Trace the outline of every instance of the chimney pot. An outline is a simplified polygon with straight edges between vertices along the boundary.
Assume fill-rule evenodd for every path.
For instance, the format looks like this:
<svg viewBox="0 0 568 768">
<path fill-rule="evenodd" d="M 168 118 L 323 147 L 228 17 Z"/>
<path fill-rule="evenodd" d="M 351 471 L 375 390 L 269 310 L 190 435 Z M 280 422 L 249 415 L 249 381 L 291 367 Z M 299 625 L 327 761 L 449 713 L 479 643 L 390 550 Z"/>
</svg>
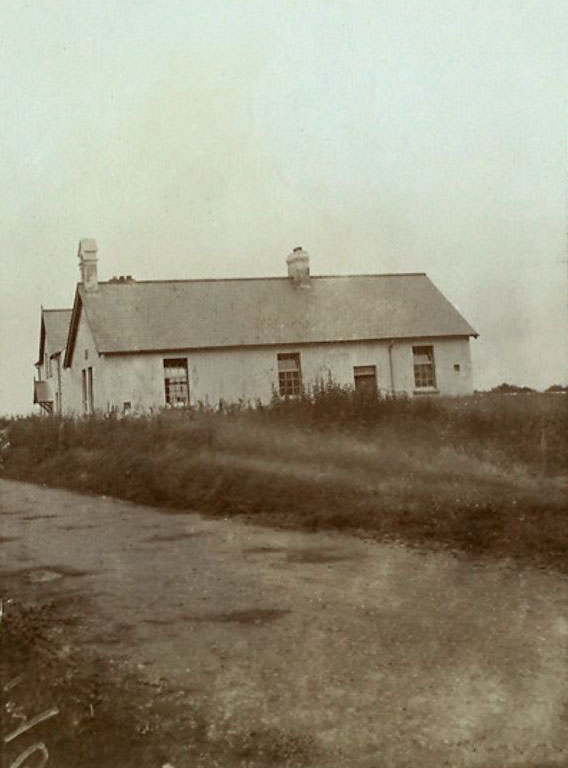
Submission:
<svg viewBox="0 0 568 768">
<path fill-rule="evenodd" d="M 309 254 L 300 246 L 296 246 L 291 253 L 287 257 L 288 275 L 292 280 L 294 285 L 306 288 L 310 288 Z"/>
<path fill-rule="evenodd" d="M 89 238 L 84 238 L 79 241 L 78 255 L 81 278 L 81 281 L 86 291 L 94 292 L 98 290 L 97 257 L 97 245 L 96 240 Z"/>
</svg>

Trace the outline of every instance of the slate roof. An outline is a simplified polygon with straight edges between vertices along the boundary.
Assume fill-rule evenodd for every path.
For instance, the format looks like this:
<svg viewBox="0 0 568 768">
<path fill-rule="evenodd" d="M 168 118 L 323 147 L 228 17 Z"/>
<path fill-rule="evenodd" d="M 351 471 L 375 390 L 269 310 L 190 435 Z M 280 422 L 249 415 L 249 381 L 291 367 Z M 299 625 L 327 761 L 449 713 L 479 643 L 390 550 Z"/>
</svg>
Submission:
<svg viewBox="0 0 568 768">
<path fill-rule="evenodd" d="M 291 344 L 400 338 L 478 335 L 424 273 L 390 275 L 324 276 L 311 277 L 309 289 L 298 287 L 288 277 L 216 280 L 158 281 L 120 281 L 100 282 L 97 292 L 87 292 L 79 283 L 75 313 L 82 304 L 99 353 L 123 353 L 223 347 Z M 65 364 L 69 364 L 72 347 L 72 332 Z"/>
<path fill-rule="evenodd" d="M 39 356 L 38 360 L 40 364 L 43 359 L 45 340 L 47 336 L 51 355 L 65 350 L 72 313 L 72 309 L 42 309 Z"/>
</svg>

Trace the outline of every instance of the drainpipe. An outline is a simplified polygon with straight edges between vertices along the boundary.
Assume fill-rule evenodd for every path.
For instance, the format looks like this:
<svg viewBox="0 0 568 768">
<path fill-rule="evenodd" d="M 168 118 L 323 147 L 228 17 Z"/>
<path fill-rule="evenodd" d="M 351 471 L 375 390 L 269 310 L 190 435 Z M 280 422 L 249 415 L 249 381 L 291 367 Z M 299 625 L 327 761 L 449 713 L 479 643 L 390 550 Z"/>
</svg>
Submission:
<svg viewBox="0 0 568 768">
<path fill-rule="evenodd" d="M 58 414 L 61 415 L 62 413 L 62 402 L 61 379 L 61 356 L 60 353 L 57 357 L 57 373 L 59 401 L 58 406 Z"/>
<path fill-rule="evenodd" d="M 390 339 L 389 346 L 389 361 L 390 381 L 390 385 L 391 395 L 394 399 L 395 395 L 395 389 L 394 376 L 393 361 L 392 352 L 394 345 L 394 341 Z"/>
</svg>

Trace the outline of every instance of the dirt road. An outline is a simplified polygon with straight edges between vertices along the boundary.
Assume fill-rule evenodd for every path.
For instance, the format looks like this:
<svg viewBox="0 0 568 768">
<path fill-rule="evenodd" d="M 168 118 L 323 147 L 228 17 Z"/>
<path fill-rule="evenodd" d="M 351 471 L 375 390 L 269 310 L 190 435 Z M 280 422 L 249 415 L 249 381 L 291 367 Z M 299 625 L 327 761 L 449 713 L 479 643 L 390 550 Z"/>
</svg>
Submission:
<svg viewBox="0 0 568 768">
<path fill-rule="evenodd" d="M 343 534 L 282 532 L 188 514 L 172 514 L 119 501 L 1 480 L 2 587 L 35 596 L 67 595 L 82 599 L 84 618 L 74 630 L 74 640 L 132 663 L 143 677 L 166 680 L 208 703 L 212 729 L 273 728 L 315 739 L 319 766 L 521 766 L 568 764 L 568 584 L 566 577 L 504 563 L 364 541 Z"/>
</svg>

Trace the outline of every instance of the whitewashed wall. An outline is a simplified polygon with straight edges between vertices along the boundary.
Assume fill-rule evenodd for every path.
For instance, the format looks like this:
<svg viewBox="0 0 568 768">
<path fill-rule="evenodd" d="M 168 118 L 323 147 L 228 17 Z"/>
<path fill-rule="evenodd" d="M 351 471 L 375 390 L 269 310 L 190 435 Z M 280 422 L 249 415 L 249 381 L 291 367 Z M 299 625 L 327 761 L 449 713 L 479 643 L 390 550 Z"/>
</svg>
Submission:
<svg viewBox="0 0 568 768">
<path fill-rule="evenodd" d="M 88 324 L 85 320 L 84 312 L 81 313 L 75 344 L 72 366 L 62 370 L 62 384 L 63 412 L 67 414 L 79 414 L 83 413 L 82 394 L 82 370 L 93 367 L 93 389 L 95 410 L 106 410 L 106 404 L 104 360 L 98 354 L 94 340 Z"/>
<path fill-rule="evenodd" d="M 354 385 L 353 368 L 360 365 L 376 365 L 379 390 L 387 393 L 391 387 L 388 342 L 362 342 L 228 350 L 178 351 L 166 354 L 158 353 L 98 356 L 88 326 L 81 321 L 72 369 L 65 382 L 65 410 L 80 413 L 82 409 L 81 392 L 81 369 L 89 365 L 93 366 L 96 410 L 107 411 L 114 407 L 122 410 L 124 403 L 129 402 L 134 410 L 165 406 L 163 358 L 186 358 L 188 362 L 190 397 L 193 406 L 201 402 L 216 406 L 221 399 L 231 403 L 241 399 L 254 402 L 258 398 L 265 403 L 269 402 L 274 387 L 278 387 L 277 353 L 282 352 L 300 352 L 303 383 L 308 385 L 329 375 L 340 385 Z M 422 339 L 418 341 L 395 342 L 392 349 L 394 386 L 397 393 L 415 394 L 412 352 L 413 344 L 433 344 L 438 392 L 444 395 L 464 395 L 472 392 L 472 376 L 469 339 Z M 459 364 L 459 372 L 453 369 Z"/>
</svg>

